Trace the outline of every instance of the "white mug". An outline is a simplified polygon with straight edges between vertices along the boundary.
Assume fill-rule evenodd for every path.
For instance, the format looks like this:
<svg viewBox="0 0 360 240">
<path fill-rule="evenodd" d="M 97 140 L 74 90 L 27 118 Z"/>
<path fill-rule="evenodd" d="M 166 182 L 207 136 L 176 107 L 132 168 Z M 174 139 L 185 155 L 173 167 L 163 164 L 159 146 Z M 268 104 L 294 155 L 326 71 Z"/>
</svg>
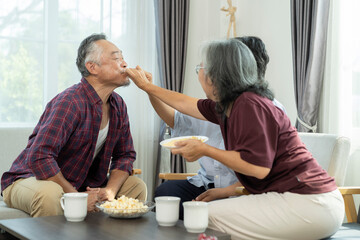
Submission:
<svg viewBox="0 0 360 240">
<path fill-rule="evenodd" d="M 184 214 L 184 225 L 187 231 L 191 233 L 201 233 L 205 231 L 208 226 L 208 202 L 194 201 L 183 202 Z"/>
<path fill-rule="evenodd" d="M 157 197 L 155 198 L 156 206 L 156 219 L 159 225 L 162 226 L 172 226 L 176 225 L 177 222 L 179 217 L 179 207 L 180 199 L 179 197 L 167 196 L 160 196 L 162 197 Z"/>
<path fill-rule="evenodd" d="M 89 194 L 85 193 L 73 192 L 75 193 L 66 193 L 61 197 L 60 202 L 61 206 L 64 211 L 64 215 L 67 220 L 68 221 L 75 222 L 79 222 L 84 220 L 87 214 L 87 201 L 88 195 Z"/>
</svg>

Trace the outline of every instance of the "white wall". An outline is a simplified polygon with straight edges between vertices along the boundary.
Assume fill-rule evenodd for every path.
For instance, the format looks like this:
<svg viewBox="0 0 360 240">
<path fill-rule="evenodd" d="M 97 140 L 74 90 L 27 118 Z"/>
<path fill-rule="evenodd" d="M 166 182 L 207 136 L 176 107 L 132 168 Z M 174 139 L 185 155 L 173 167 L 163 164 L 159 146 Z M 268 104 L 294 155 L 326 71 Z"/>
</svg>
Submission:
<svg viewBox="0 0 360 240">
<path fill-rule="evenodd" d="M 212 40 L 220 38 L 220 1 L 216 0 L 198 0 L 194 1 L 190 1 L 190 9 L 188 39 L 185 79 L 184 89 L 184 93 L 193 97 L 206 98 L 199 83 L 194 69 L 196 65 L 200 63 L 200 48 L 201 44 L 205 41 Z"/>
<path fill-rule="evenodd" d="M 238 36 L 251 35 L 260 37 L 265 42 L 270 59 L 266 75 L 266 79 L 269 81 L 271 89 L 274 91 L 276 97 L 285 107 L 292 123 L 295 124 L 296 116 L 296 110 L 293 86 L 293 77 L 291 39 L 290 12 L 290 1 L 286 0 L 232 0 L 233 6 L 237 6 L 236 17 L 236 30 Z M 194 1 L 190 1 L 190 16 L 188 46 L 185 78 L 184 93 L 191 96 L 205 98 L 205 96 L 197 79 L 194 69 L 195 66 L 200 63 L 200 57 L 199 48 L 204 41 L 216 39 L 225 39 L 229 23 L 229 17 L 226 16 L 226 12 L 220 11 L 221 7 L 228 7 L 226 0 L 198 0 Z"/>
</svg>

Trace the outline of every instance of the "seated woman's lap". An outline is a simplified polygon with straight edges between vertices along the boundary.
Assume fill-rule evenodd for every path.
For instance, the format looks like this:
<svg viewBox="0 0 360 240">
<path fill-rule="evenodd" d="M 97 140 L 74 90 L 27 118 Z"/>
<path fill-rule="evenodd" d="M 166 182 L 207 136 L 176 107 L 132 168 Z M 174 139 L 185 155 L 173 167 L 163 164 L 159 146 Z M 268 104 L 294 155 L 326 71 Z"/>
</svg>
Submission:
<svg viewBox="0 0 360 240">
<path fill-rule="evenodd" d="M 232 239 L 320 239 L 332 235 L 338 228 L 342 222 L 344 211 L 344 204 L 340 193 L 337 190 L 329 193 L 301 195 L 287 192 L 282 194 L 272 192 L 262 194 L 242 196 L 223 200 L 215 201 L 209 203 L 209 228 L 232 234 Z"/>
</svg>

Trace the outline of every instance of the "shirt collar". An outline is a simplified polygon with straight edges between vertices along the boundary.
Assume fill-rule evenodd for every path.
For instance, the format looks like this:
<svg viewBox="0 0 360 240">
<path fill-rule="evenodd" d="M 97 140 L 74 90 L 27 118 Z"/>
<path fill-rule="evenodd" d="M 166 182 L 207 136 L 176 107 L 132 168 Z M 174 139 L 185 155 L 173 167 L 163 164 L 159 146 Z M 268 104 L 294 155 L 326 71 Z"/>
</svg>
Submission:
<svg viewBox="0 0 360 240">
<path fill-rule="evenodd" d="M 85 78 L 82 78 L 81 81 L 82 85 L 86 95 L 87 95 L 91 103 L 94 104 L 102 103 L 102 101 L 98 95 L 93 87 L 88 82 Z"/>
<path fill-rule="evenodd" d="M 102 100 L 101 99 L 95 90 L 89 82 L 84 78 L 82 78 L 81 81 L 83 87 L 86 95 L 87 95 L 89 99 L 92 104 L 102 104 Z M 112 93 L 109 97 L 109 101 L 112 102 L 113 100 L 113 96 L 114 92 L 112 92 Z"/>
</svg>

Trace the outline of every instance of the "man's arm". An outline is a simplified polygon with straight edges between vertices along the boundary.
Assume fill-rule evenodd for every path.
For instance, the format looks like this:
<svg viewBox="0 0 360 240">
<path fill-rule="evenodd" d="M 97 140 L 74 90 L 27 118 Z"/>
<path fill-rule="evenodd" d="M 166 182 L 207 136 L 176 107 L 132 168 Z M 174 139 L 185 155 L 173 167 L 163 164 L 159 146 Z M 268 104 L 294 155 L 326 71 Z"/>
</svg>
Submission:
<svg viewBox="0 0 360 240">
<path fill-rule="evenodd" d="M 77 190 L 66 180 L 61 172 L 61 171 L 55 175 L 44 180 L 47 180 L 52 181 L 58 184 L 62 187 L 64 192 L 67 193 L 73 192 L 77 192 Z"/>
<path fill-rule="evenodd" d="M 126 172 L 121 170 L 115 169 L 110 172 L 110 176 L 107 184 L 105 188 L 100 190 L 100 194 L 99 195 L 101 201 L 106 200 L 113 200 L 116 196 L 117 193 L 123 184 L 129 176 L 130 175 Z"/>
<path fill-rule="evenodd" d="M 173 108 L 166 104 L 156 97 L 149 94 L 148 96 L 151 103 L 156 112 L 163 121 L 171 128 L 175 127 L 174 126 L 174 123 L 175 111 Z M 146 73 L 148 81 L 152 83 L 152 76 L 150 73 Z"/>
<path fill-rule="evenodd" d="M 47 180 L 52 181 L 58 184 L 62 187 L 64 192 L 67 193 L 73 192 L 77 192 L 77 191 L 64 177 L 61 172 L 60 172 L 55 175 L 45 180 Z M 98 197 L 99 189 L 93 189 L 91 192 L 87 191 L 88 195 L 87 204 L 87 211 L 91 212 L 96 211 L 95 203 L 97 202 L 99 198 Z"/>
<path fill-rule="evenodd" d="M 231 196 L 236 196 L 236 187 L 238 187 L 242 186 L 240 182 L 238 180 L 238 182 L 223 188 L 213 188 L 206 191 L 199 195 L 195 200 L 198 201 L 203 201 L 207 202 L 219 199 L 227 198 Z"/>
<path fill-rule="evenodd" d="M 206 120 L 204 116 L 200 112 L 197 106 L 197 103 L 199 99 L 195 98 L 173 91 L 168 90 L 157 86 L 151 83 L 151 74 L 147 73 L 138 66 L 137 65 L 136 69 L 132 68 L 127 68 L 126 71 L 129 76 L 132 80 L 138 87 L 146 92 L 150 95 L 152 95 L 158 98 L 165 103 L 183 113 L 194 117 L 199 119 Z"/>
<path fill-rule="evenodd" d="M 57 162 L 56 157 L 65 145 L 76 127 L 78 120 L 74 106 L 72 102 L 66 99 L 55 99 L 48 104 L 35 129 L 36 135 L 29 151 L 28 157 L 29 161 L 28 165 L 37 179 L 42 180 L 51 180 L 63 187 L 64 192 L 71 192 L 75 190 L 62 174 Z"/>
<path fill-rule="evenodd" d="M 149 99 L 152 105 L 156 112 L 159 116 L 170 128 L 174 128 L 174 124 L 175 110 L 171 107 L 166 104 L 156 97 L 151 95 L 149 95 Z"/>
</svg>

